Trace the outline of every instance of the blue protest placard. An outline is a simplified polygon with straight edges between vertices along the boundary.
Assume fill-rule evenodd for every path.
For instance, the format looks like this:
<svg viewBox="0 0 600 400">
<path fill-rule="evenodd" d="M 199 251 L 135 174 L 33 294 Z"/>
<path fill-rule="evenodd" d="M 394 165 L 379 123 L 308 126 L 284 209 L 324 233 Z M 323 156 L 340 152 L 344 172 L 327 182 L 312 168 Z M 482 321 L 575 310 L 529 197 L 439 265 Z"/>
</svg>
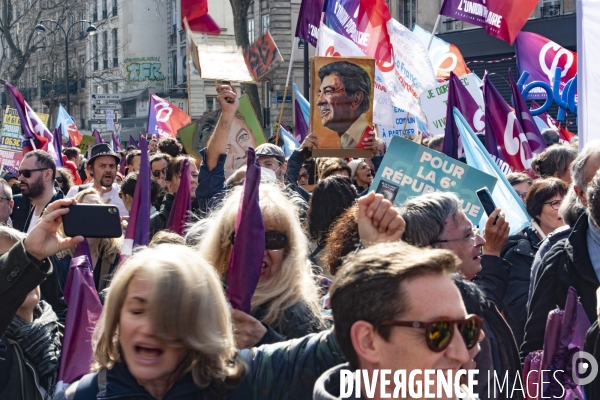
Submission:
<svg viewBox="0 0 600 400">
<path fill-rule="evenodd" d="M 475 191 L 485 186 L 492 192 L 496 184 L 497 178 L 436 151 L 395 135 L 392 140 L 380 166 L 371 187 L 398 206 L 402 205 L 407 199 L 431 192 L 452 192 L 457 194 L 462 203 L 462 208 L 466 215 L 475 225 L 479 224 L 484 211 Z"/>
</svg>

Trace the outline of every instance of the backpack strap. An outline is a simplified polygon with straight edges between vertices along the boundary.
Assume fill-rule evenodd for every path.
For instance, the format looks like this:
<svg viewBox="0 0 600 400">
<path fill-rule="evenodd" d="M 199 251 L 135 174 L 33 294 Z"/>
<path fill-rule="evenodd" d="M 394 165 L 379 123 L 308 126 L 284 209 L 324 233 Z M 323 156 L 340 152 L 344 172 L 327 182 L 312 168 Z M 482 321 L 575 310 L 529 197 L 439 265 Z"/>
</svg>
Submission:
<svg viewBox="0 0 600 400">
<path fill-rule="evenodd" d="M 10 375 L 9 372 L 11 368 L 12 360 L 12 350 L 7 338 L 3 335 L 0 339 L 0 393 L 3 391 L 7 384 Z"/>
<path fill-rule="evenodd" d="M 98 378 L 98 373 L 92 373 L 88 374 L 81 378 L 77 386 L 73 400 L 84 400 L 95 399 L 99 391 Z"/>
</svg>

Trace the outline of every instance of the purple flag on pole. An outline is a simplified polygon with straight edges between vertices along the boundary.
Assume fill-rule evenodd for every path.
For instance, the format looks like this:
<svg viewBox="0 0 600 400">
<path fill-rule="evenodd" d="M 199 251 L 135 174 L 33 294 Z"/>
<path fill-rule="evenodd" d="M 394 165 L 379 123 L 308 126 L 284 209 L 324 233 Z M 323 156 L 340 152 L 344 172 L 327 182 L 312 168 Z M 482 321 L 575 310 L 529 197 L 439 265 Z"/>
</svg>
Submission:
<svg viewBox="0 0 600 400">
<path fill-rule="evenodd" d="M 227 285 L 226 294 L 233 308 L 251 314 L 251 300 L 260 277 L 265 247 L 265 231 L 259 201 L 259 190 L 261 171 L 256 159 L 254 149 L 250 147 L 247 151 L 247 170 L 236 220 L 235 237 L 227 275 Z"/>
<path fill-rule="evenodd" d="M 447 155 L 456 159 L 463 157 L 463 153 L 458 130 L 454 121 L 453 110 L 455 106 L 459 110 L 474 132 L 482 131 L 484 127 L 482 120 L 483 116 L 483 112 L 471 95 L 454 72 L 451 71 L 449 78 L 446 123 L 443 152 Z"/>
<path fill-rule="evenodd" d="M 122 148 L 120 144 L 120 142 L 113 132 L 111 132 L 111 136 L 112 140 L 111 139 L 113 150 L 113 151 L 118 152 L 116 151 L 122 150 Z"/>
<path fill-rule="evenodd" d="M 175 196 L 167 224 L 167 229 L 168 229 L 180 235 L 183 235 L 185 226 L 191 219 L 191 196 L 190 189 L 191 185 L 189 167 L 189 160 L 185 159 L 181 173 L 181 177 L 179 187 Z"/>
<path fill-rule="evenodd" d="M 94 327 L 102 312 L 102 307 L 95 287 L 91 265 L 87 241 L 78 244 L 72 259 L 64 291 L 64 299 L 68 306 L 58 378 L 57 391 L 62 389 L 64 385 L 73 383 L 89 372 L 92 360 L 92 334 Z"/>
<path fill-rule="evenodd" d="M 320 24 L 321 15 L 323 8 L 324 0 L 302 0 L 298 17 L 295 36 L 304 41 L 309 43 L 314 47 L 316 47 L 318 36 L 318 31 Z"/>
<path fill-rule="evenodd" d="M 137 149 L 139 149 L 139 146 L 138 141 L 137 143 L 131 135 L 130 134 L 129 140 L 129 144 L 133 146 Z"/>
<path fill-rule="evenodd" d="M 121 157 L 119 165 L 119 171 L 124 177 L 125 175 L 125 171 L 128 165 L 127 162 L 127 158 L 128 157 L 124 156 L 122 157 Z"/>
<path fill-rule="evenodd" d="M 504 173 L 508 173 L 510 168 L 513 171 L 523 171 L 529 169 L 533 158 L 530 146 L 522 127 L 514 113 L 491 82 L 486 72 L 483 80 L 484 86 L 483 90 L 485 106 L 485 128 L 486 132 L 485 137 L 485 146 L 488 151 Z"/>
<path fill-rule="evenodd" d="M 70 136 L 68 134 L 66 144 L 68 147 L 73 147 L 73 144 Z"/>
<path fill-rule="evenodd" d="M 546 149 L 546 144 L 530 112 L 526 102 L 521 93 L 513 77 L 511 70 L 509 68 L 509 77 L 511 86 L 513 102 L 513 106 L 517 118 L 524 130 L 532 152 L 534 156 L 539 154 Z"/>
<path fill-rule="evenodd" d="M 93 130 L 93 135 L 96 139 L 95 145 L 96 144 L 105 143 L 100 132 L 96 129 Z"/>
<path fill-rule="evenodd" d="M 53 143 L 56 157 L 55 158 L 55 162 L 57 167 L 62 167 L 64 166 L 62 160 L 62 129 L 60 125 L 58 127 L 54 129 L 53 136 Z"/>
<path fill-rule="evenodd" d="M 126 258 L 131 255 L 134 246 L 145 246 L 149 244 L 150 238 L 150 179 L 150 166 L 146 139 L 142 136 L 140 140 L 141 159 L 140 164 L 140 169 L 134 193 L 133 201 L 127 228 L 121 254 L 121 263 Z"/>
</svg>

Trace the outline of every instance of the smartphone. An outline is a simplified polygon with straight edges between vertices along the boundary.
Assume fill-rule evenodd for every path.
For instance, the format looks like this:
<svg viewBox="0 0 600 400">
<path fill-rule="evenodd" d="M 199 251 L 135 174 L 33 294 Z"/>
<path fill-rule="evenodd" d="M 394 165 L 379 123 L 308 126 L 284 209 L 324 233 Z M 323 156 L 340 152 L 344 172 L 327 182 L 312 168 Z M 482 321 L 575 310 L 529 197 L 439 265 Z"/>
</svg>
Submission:
<svg viewBox="0 0 600 400">
<path fill-rule="evenodd" d="M 69 212 L 62 217 L 65 234 L 69 237 L 82 236 L 88 238 L 111 238 L 120 237 L 122 233 L 119 211 L 117 207 L 113 205 L 97 204 L 76 204 L 68 206 Z"/>
<path fill-rule="evenodd" d="M 493 212 L 496 210 L 496 206 L 494 202 L 493 201 L 491 194 L 487 187 L 484 187 L 478 190 L 477 190 L 476 194 L 478 197 L 485 211 L 488 216 Z"/>
</svg>

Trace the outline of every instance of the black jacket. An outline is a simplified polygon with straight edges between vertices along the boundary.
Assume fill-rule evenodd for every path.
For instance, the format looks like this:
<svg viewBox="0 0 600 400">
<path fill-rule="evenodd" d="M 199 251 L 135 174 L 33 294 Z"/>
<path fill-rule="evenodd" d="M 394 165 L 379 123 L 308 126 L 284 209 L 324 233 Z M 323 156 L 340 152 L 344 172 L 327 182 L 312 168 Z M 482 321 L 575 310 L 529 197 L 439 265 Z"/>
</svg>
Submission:
<svg viewBox="0 0 600 400">
<path fill-rule="evenodd" d="M 13 210 L 11 216 L 14 228 L 22 232 L 27 232 L 33 211 L 31 206 L 30 197 L 19 194 L 13 197 L 14 203 Z M 44 208 L 49 204 L 57 200 L 65 198 L 63 192 L 55 189 L 54 195 L 49 202 Z"/>
<path fill-rule="evenodd" d="M 174 199 L 174 195 L 168 192 L 164 197 L 160 209 L 151 215 L 150 220 L 150 239 L 159 231 L 166 229 L 167 224 Z"/>
<path fill-rule="evenodd" d="M 600 332 L 599 327 L 597 319 L 592 325 L 588 331 L 586 335 L 586 340 L 584 346 L 584 351 L 590 353 L 596 360 L 600 359 Z M 600 398 L 600 379 L 594 379 L 590 384 L 584 385 L 585 395 L 587 399 L 596 399 Z"/>
<path fill-rule="evenodd" d="M 531 272 L 531 268 L 541 240 L 531 228 L 527 228 L 522 234 L 514 235 L 509 237 L 501 252 L 501 256 L 512 265 L 508 279 L 507 289 L 503 300 L 505 317 L 514 334 L 518 347 L 522 344 L 523 340 L 525 325 L 527 318 L 527 304 L 530 282 Z"/>
<path fill-rule="evenodd" d="M 542 349 L 548 313 L 557 307 L 564 310 L 569 287 L 574 287 L 589 320 L 594 322 L 597 318 L 596 307 L 597 302 L 596 291 L 600 285 L 589 256 L 587 243 L 588 219 L 587 214 L 583 214 L 576 223 L 570 236 L 566 239 L 558 241 L 548 252 L 543 259 L 540 267 L 539 280 L 534 288 L 525 329 L 524 341 L 521 347 L 521 357 L 523 361 L 530 352 Z"/>
<path fill-rule="evenodd" d="M 277 325 L 270 327 L 267 326 L 268 331 L 257 345 L 276 343 L 291 339 L 300 338 L 312 333 L 317 333 L 324 329 L 319 323 L 305 302 L 301 300 L 285 310 L 282 321 Z M 260 320 L 265 316 L 268 310 L 268 305 L 261 305 L 251 312 L 253 317 Z"/>
</svg>

